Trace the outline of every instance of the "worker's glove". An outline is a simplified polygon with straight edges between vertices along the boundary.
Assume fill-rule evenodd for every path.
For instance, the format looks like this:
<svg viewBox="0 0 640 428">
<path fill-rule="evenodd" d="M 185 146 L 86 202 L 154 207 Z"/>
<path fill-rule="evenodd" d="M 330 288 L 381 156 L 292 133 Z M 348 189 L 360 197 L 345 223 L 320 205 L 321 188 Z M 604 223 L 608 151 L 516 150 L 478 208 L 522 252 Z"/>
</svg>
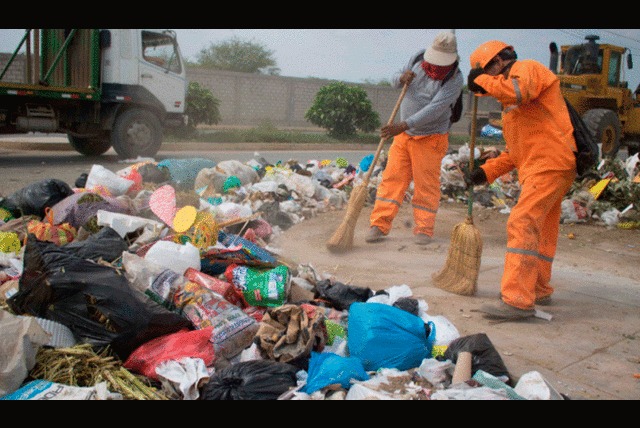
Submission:
<svg viewBox="0 0 640 428">
<path fill-rule="evenodd" d="M 468 187 L 476 185 L 480 185 L 487 182 L 486 172 L 481 168 L 479 167 L 474 169 L 471 173 L 468 172 L 464 173 L 464 180 Z"/>
<path fill-rule="evenodd" d="M 469 72 L 468 79 L 468 89 L 473 92 L 477 94 L 485 94 L 488 92 L 482 88 L 482 87 L 475 83 L 475 79 L 479 76 L 485 73 L 484 69 L 479 67 L 473 69 Z"/>
</svg>

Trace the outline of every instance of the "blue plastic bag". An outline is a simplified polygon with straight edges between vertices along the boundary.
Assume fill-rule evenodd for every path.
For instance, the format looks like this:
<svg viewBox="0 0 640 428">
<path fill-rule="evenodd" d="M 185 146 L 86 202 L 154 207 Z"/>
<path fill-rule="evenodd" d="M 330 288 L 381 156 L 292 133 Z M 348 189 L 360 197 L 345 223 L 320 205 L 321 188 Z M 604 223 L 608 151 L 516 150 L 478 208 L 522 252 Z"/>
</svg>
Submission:
<svg viewBox="0 0 640 428">
<path fill-rule="evenodd" d="M 367 172 L 373 161 L 374 157 L 374 155 L 366 155 L 361 161 L 359 165 L 359 169 L 364 172 Z"/>
<path fill-rule="evenodd" d="M 359 359 L 352 357 L 343 357 L 333 353 L 323 353 L 311 352 L 311 356 L 309 362 L 307 384 L 300 391 L 310 394 L 326 386 L 338 383 L 345 389 L 349 389 L 351 385 L 351 378 L 360 381 L 365 381 L 369 379 L 368 375 Z"/>
<path fill-rule="evenodd" d="M 213 160 L 204 158 L 188 158 L 186 159 L 167 159 L 163 160 L 156 165 L 160 168 L 164 167 L 168 169 L 170 178 L 170 181 L 174 182 L 184 188 L 193 189 L 198 173 L 205 168 L 212 168 L 216 166 L 217 162 Z"/>
<path fill-rule="evenodd" d="M 425 323 L 421 318 L 401 309 L 381 303 L 366 303 L 356 302 L 349 307 L 348 334 L 348 348 L 350 356 L 360 359 L 366 371 L 375 371 L 381 368 L 395 368 L 402 371 L 418 367 L 425 358 L 430 358 L 435 337 L 435 325 L 431 322 Z"/>
</svg>

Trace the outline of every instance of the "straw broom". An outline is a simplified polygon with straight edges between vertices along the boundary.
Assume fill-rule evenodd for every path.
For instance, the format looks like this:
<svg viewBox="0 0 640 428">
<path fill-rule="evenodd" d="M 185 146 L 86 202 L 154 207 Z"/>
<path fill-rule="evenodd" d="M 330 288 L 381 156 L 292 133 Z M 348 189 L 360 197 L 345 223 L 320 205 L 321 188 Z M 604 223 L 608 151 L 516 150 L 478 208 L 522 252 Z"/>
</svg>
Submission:
<svg viewBox="0 0 640 428">
<path fill-rule="evenodd" d="M 335 252 L 346 251 L 351 249 L 353 245 L 354 231 L 360 214 L 368 195 L 367 189 L 370 177 L 386 140 L 385 138 L 381 138 L 373 160 L 362 182 L 353 188 L 350 197 L 346 213 L 341 224 L 327 243 L 326 246 L 330 251 Z M 405 84 L 389 120 L 387 124 L 391 124 L 394 120 L 400 105 L 406 93 L 410 80 Z"/>
<path fill-rule="evenodd" d="M 456 294 L 468 296 L 476 294 L 477 282 L 481 259 L 482 245 L 482 238 L 480 233 L 473 223 L 472 211 L 473 185 L 469 185 L 469 191 L 467 216 L 465 221 L 454 226 L 451 235 L 451 242 L 445 266 L 440 273 L 432 275 L 434 286 Z M 477 104 L 477 97 L 473 96 L 472 127 L 470 145 L 470 157 L 469 172 L 473 171 L 476 130 Z"/>
</svg>

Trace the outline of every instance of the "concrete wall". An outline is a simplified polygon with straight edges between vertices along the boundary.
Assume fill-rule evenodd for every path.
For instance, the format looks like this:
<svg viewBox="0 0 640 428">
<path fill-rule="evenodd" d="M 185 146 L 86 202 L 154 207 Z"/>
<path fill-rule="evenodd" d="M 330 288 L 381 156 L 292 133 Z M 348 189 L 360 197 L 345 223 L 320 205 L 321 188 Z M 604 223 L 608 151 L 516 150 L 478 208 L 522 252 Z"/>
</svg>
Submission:
<svg viewBox="0 0 640 428">
<path fill-rule="evenodd" d="M 255 127 L 268 124 L 281 129 L 310 129 L 321 130 L 304 119 L 305 113 L 312 105 L 319 89 L 331 83 L 330 80 L 273 76 L 247 73 L 187 68 L 187 78 L 191 81 L 195 81 L 212 92 L 215 97 L 220 100 L 219 108 L 222 120 L 217 126 L 230 127 Z M 374 109 L 378 114 L 382 125 L 388 121 L 400 93 L 399 89 L 382 86 L 360 84 L 347 82 L 347 84 L 361 87 L 366 91 Z M 19 54 L 1 82 L 24 82 L 25 57 Z M 453 126 L 452 132 L 468 135 L 470 98 L 467 94 L 463 103 L 467 116 Z M 483 97 L 479 99 L 479 112 L 492 111 L 500 111 L 500 106 L 493 98 Z M 7 53 L 0 53 L 0 72 L 4 67 L 11 55 Z"/>
</svg>

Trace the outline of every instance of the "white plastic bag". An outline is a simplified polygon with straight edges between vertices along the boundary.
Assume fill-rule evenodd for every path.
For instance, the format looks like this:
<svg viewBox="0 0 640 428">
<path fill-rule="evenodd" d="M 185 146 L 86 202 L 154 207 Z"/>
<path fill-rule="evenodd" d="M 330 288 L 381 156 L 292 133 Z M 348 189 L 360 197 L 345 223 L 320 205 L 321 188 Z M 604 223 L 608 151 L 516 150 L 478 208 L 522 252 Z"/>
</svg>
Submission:
<svg viewBox="0 0 640 428">
<path fill-rule="evenodd" d="M 529 400 L 563 400 L 563 398 L 542 376 L 538 371 L 532 371 L 531 372 L 525 373 L 518 381 L 514 389 L 517 394 Z"/>
<path fill-rule="evenodd" d="M 424 359 L 417 371 L 420 376 L 428 381 L 435 386 L 444 383 L 448 378 L 447 372 L 455 367 L 451 360 L 439 361 L 433 358 Z"/>
<path fill-rule="evenodd" d="M 98 210 L 97 213 L 97 224 L 100 226 L 109 226 L 115 230 L 120 236 L 124 238 L 126 234 L 135 231 L 139 228 L 148 227 L 154 230 L 159 230 L 165 227 L 162 223 L 156 221 L 135 216 L 102 210 Z"/>
<path fill-rule="evenodd" d="M 107 190 L 115 197 L 125 195 L 134 182 L 119 176 L 115 173 L 107 169 L 100 165 L 95 164 L 92 167 L 86 181 L 85 188 L 91 190 L 96 186 L 102 186 Z"/>
<path fill-rule="evenodd" d="M 156 373 L 160 381 L 168 390 L 173 391 L 185 400 L 197 400 L 199 397 L 199 388 L 202 382 L 207 382 L 210 376 L 204 361 L 200 358 L 195 358 L 188 357 L 178 360 L 168 360 L 161 363 L 156 367 Z"/>
<path fill-rule="evenodd" d="M 160 266 L 171 269 L 179 275 L 183 275 L 189 267 L 199 271 L 201 267 L 200 253 L 199 249 L 190 243 L 180 244 L 169 241 L 159 240 L 146 252 L 145 259 Z"/>
</svg>

